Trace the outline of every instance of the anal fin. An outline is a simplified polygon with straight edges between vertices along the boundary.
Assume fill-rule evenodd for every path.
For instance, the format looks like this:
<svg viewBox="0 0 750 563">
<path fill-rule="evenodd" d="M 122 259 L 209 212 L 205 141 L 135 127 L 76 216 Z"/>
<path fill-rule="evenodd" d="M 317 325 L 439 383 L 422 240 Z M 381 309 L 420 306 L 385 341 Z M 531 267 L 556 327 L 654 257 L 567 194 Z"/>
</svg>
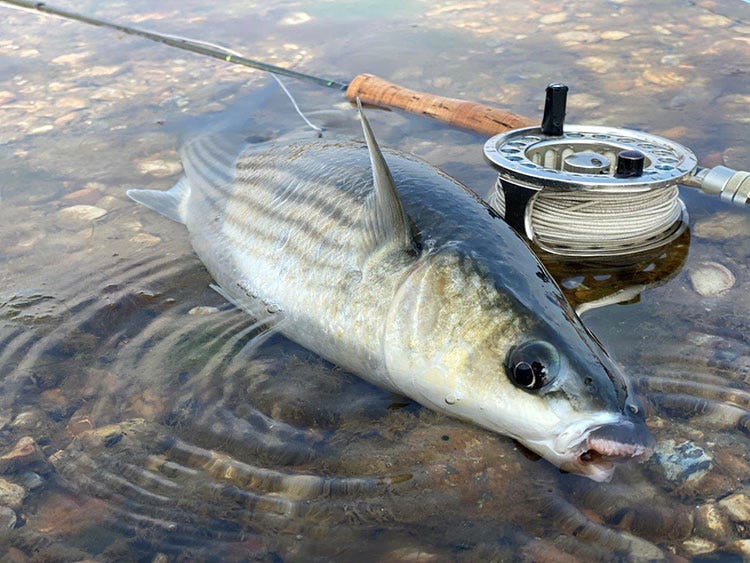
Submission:
<svg viewBox="0 0 750 563">
<path fill-rule="evenodd" d="M 141 189 L 131 189 L 126 192 L 128 196 L 135 201 L 142 204 L 164 216 L 174 221 L 185 224 L 186 219 L 185 214 L 187 201 L 190 191 L 190 186 L 186 177 L 183 177 L 170 189 L 166 191 Z"/>
</svg>

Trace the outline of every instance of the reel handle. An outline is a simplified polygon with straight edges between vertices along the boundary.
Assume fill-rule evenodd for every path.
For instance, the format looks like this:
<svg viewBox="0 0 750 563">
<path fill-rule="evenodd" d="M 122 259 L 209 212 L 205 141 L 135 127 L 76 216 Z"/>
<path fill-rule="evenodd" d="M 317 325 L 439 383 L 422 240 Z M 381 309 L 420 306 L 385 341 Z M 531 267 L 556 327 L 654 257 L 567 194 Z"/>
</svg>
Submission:
<svg viewBox="0 0 750 563">
<path fill-rule="evenodd" d="M 370 74 L 360 74 L 353 79 L 348 86 L 345 95 L 347 99 L 354 101 L 358 96 L 363 103 L 401 109 L 409 112 L 434 118 L 449 124 L 487 135 L 494 135 L 508 130 L 535 125 L 536 122 L 524 117 L 492 107 L 468 101 L 440 96 L 408 89 Z"/>
</svg>

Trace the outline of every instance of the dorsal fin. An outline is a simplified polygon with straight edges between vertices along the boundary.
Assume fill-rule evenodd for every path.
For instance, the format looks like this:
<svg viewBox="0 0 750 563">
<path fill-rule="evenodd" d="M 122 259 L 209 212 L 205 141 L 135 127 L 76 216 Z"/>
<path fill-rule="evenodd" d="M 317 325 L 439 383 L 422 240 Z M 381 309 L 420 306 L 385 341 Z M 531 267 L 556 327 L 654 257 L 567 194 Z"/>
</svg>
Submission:
<svg viewBox="0 0 750 563">
<path fill-rule="evenodd" d="M 362 109 L 361 101 L 357 97 L 357 105 L 370 158 L 373 176 L 374 190 L 365 207 L 365 218 L 367 234 L 371 237 L 372 248 L 378 248 L 390 243 L 394 243 L 405 250 L 412 251 L 415 246 L 408 220 L 403 208 L 390 171 Z"/>
</svg>

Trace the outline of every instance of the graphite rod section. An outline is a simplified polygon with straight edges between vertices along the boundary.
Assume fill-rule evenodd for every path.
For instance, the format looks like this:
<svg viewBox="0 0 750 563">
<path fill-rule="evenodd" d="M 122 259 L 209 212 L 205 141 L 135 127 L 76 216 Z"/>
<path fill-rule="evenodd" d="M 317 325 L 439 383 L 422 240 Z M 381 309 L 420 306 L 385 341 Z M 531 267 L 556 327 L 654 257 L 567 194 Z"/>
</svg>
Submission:
<svg viewBox="0 0 750 563">
<path fill-rule="evenodd" d="M 91 17 L 48 5 L 43 2 L 36 2 L 24 0 L 0 0 L 3 3 L 61 18 L 76 21 L 94 26 L 107 28 L 143 38 L 194 53 L 208 56 L 231 63 L 237 64 L 278 75 L 286 76 L 314 83 L 319 85 L 344 91 L 348 85 L 340 82 L 299 72 L 229 53 L 220 49 L 214 48 L 187 38 L 169 36 L 138 28 Z"/>
</svg>

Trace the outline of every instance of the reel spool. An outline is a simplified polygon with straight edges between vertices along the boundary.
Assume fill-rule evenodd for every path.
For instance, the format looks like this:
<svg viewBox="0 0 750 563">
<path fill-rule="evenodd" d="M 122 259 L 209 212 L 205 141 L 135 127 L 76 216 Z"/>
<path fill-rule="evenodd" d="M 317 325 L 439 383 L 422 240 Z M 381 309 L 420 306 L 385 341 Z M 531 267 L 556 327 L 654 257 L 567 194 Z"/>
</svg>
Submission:
<svg viewBox="0 0 750 563">
<path fill-rule="evenodd" d="M 723 199 L 742 206 L 750 201 L 750 173 L 719 166 L 709 170 L 697 167 L 697 157 L 687 148 L 668 139 L 634 130 L 601 126 L 563 125 L 568 87 L 551 83 L 548 88 L 542 126 L 517 129 L 489 138 L 484 147 L 485 158 L 499 171 L 497 182 L 487 202 L 516 230 L 547 252 L 567 256 L 584 257 L 617 256 L 640 253 L 659 247 L 676 239 L 687 228 L 688 218 L 684 203 L 679 199 L 678 184 L 699 187 L 709 193 L 720 193 Z"/>
</svg>

